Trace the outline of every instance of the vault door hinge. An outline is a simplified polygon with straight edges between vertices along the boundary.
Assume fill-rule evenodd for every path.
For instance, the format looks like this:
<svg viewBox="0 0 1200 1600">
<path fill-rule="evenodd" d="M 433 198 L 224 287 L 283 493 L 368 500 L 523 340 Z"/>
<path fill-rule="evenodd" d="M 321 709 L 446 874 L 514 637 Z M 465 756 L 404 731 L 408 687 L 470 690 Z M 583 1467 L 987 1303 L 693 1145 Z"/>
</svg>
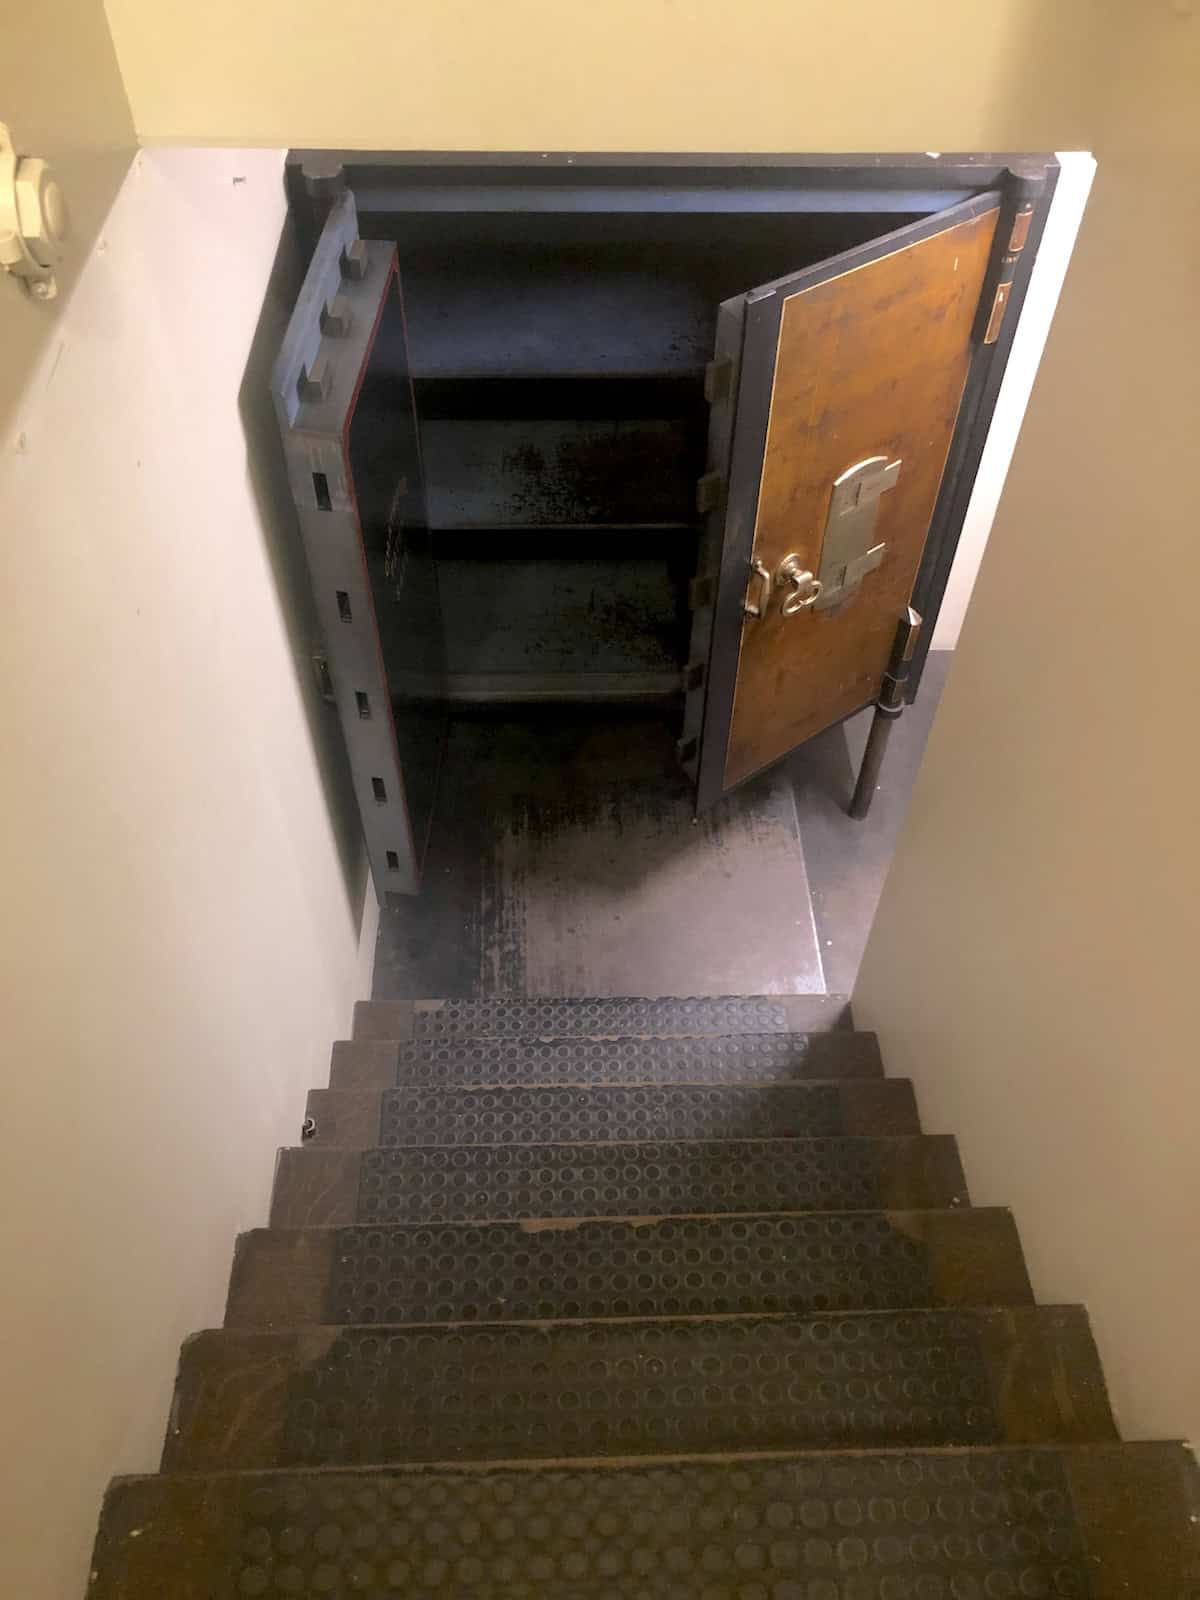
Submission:
<svg viewBox="0 0 1200 1600">
<path fill-rule="evenodd" d="M 986 345 L 994 344 L 998 339 L 1013 287 L 1013 281 L 1011 277 L 997 284 L 983 342 Z"/>
<path fill-rule="evenodd" d="M 999 275 L 983 338 L 984 345 L 994 344 L 998 339 L 1012 294 L 1017 266 L 1028 237 L 1034 214 L 1033 204 L 1025 204 L 1015 215 L 1007 246 L 1000 264 Z"/>
</svg>

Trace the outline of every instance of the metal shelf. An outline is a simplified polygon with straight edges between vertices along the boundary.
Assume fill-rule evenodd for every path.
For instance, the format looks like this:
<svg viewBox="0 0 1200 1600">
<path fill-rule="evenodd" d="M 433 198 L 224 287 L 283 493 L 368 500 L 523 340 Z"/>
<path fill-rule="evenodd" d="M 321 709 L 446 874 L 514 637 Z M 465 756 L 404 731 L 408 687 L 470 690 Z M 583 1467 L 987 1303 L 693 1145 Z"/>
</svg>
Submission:
<svg viewBox="0 0 1200 1600">
<path fill-rule="evenodd" d="M 486 419 L 426 422 L 421 429 L 429 526 L 439 530 L 561 528 L 575 531 L 685 529 L 695 524 L 695 483 L 702 469 L 698 454 L 704 445 L 684 421 L 654 418 L 629 421 Z"/>
</svg>

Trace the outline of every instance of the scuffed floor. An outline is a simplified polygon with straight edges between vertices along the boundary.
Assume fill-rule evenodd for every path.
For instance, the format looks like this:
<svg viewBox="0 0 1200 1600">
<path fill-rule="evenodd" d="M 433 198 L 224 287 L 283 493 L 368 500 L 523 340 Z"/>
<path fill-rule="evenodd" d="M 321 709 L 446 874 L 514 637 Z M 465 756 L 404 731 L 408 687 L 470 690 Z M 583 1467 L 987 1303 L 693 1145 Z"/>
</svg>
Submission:
<svg viewBox="0 0 1200 1600">
<path fill-rule="evenodd" d="M 835 992 L 850 994 L 951 657 L 932 652 L 917 701 L 894 728 L 878 794 L 868 820 L 855 823 L 845 813 L 872 713 L 868 710 L 818 736 L 780 766 L 746 785 L 711 815 L 693 824 L 690 788 L 676 763 L 672 717 L 579 711 L 458 719 L 451 725 L 422 897 L 389 906 L 382 915 L 374 984 L 375 998 Z"/>
<path fill-rule="evenodd" d="M 782 772 L 763 775 L 698 822 L 693 821 L 691 790 L 677 764 L 671 719 L 649 715 L 602 715 L 576 711 L 458 719 L 451 724 L 422 897 L 385 911 L 374 983 L 377 997 L 823 992 L 824 984 L 790 778 Z"/>
</svg>

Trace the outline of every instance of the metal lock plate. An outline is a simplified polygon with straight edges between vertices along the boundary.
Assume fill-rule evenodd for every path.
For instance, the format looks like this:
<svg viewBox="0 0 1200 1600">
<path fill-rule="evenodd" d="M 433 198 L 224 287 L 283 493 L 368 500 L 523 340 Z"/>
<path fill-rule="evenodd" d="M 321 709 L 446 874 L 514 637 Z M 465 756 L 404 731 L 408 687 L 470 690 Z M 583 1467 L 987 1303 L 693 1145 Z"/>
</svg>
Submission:
<svg viewBox="0 0 1200 1600">
<path fill-rule="evenodd" d="M 824 610 L 840 604 L 855 591 L 865 575 L 881 564 L 886 548 L 885 543 L 875 541 L 875 528 L 880 496 L 896 484 L 902 463 L 881 455 L 867 458 L 850 467 L 835 480 L 825 528 L 818 576 L 822 590 L 812 605 L 815 610 Z"/>
</svg>

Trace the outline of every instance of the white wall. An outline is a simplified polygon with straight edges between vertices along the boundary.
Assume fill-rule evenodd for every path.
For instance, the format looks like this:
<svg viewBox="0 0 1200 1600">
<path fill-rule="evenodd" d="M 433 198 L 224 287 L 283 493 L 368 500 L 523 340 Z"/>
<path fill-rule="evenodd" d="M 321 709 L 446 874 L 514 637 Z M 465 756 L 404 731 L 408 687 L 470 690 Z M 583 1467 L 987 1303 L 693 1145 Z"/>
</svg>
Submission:
<svg viewBox="0 0 1200 1600">
<path fill-rule="evenodd" d="M 7 1305 L 0 1399 L 9 1475 L 0 1534 L 0 1593 L 32 1600 L 82 1595 L 94 1521 L 110 1474 L 155 1467 L 179 1341 L 220 1318 L 235 1231 L 264 1221 L 275 1144 L 294 1142 L 307 1086 L 324 1080 L 330 1041 L 347 1032 L 352 1000 L 368 993 L 375 915 L 324 705 L 308 691 L 303 615 L 287 520 L 274 512 L 272 464 L 251 466 L 246 437 L 270 442 L 265 373 L 280 306 L 256 329 L 283 222 L 280 151 L 143 153 L 132 169 L 0 450 L 0 748 L 4 753 L 0 869 L 6 1112 L 0 1182 L 0 1274 Z"/>
<path fill-rule="evenodd" d="M 334 12 L 326 0 L 211 0 L 191 6 L 154 0 L 105 0 L 138 136 L 153 142 L 320 145 L 374 149 L 554 150 L 1036 150 L 1089 145 L 1092 102 L 1104 90 L 1098 13 L 1131 0 L 995 0 L 955 5 L 943 0 L 856 0 L 851 4 L 816 0 L 586 0 L 341 0 Z"/>
<path fill-rule="evenodd" d="M 1195 996 L 1200 930 L 1200 832 L 1197 828 L 1197 607 L 1200 561 L 1195 495 L 1200 369 L 1197 263 L 1200 259 L 1200 13 L 1183 4 L 1114 9 L 1117 59 L 1097 140 L 1098 176 L 965 627 L 854 993 L 859 1023 L 880 1030 L 889 1071 L 914 1077 L 927 1127 L 958 1133 L 974 1200 L 1014 1205 L 1039 1296 L 1088 1303 L 1120 1422 L 1128 1433 L 1200 1438 L 1200 1112 Z"/>
<path fill-rule="evenodd" d="M 1086 152 L 1059 152 L 1061 171 L 1014 339 L 932 641 L 933 649 L 951 650 L 956 647 L 1049 330 L 1055 312 L 1095 172 L 1095 159 Z"/>
</svg>

